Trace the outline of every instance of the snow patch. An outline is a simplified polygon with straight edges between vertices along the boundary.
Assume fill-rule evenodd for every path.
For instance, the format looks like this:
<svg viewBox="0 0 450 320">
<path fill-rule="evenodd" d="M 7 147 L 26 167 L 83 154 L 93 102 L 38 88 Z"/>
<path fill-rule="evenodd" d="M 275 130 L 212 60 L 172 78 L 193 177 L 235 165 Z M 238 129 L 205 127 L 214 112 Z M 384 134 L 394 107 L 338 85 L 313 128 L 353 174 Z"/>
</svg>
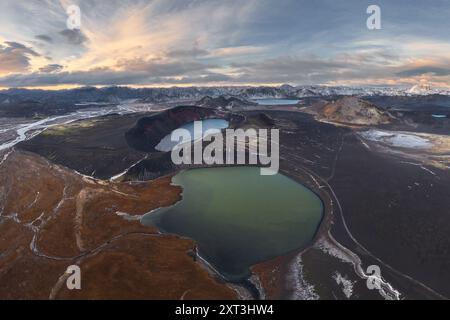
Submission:
<svg viewBox="0 0 450 320">
<path fill-rule="evenodd" d="M 125 220 L 130 221 L 140 221 L 144 215 L 131 215 L 127 213 L 118 211 L 116 211 L 115 214 L 120 217 L 121 217 Z"/>
<path fill-rule="evenodd" d="M 289 267 L 289 271 L 287 279 L 289 284 L 293 285 L 293 293 L 290 299 L 297 300 L 318 300 L 320 299 L 319 295 L 315 291 L 314 285 L 310 284 L 304 279 L 303 272 L 303 265 L 301 255 L 297 255 L 293 262 Z"/>
<path fill-rule="evenodd" d="M 333 279 L 335 280 L 338 285 L 342 285 L 342 290 L 348 300 L 352 295 L 353 293 L 353 286 L 355 282 L 348 279 L 344 276 L 340 274 L 340 273 L 336 271 L 333 275 Z"/>
<path fill-rule="evenodd" d="M 376 142 L 383 142 L 391 146 L 396 147 L 408 148 L 425 149 L 432 147 L 432 143 L 427 139 L 417 135 L 411 133 L 407 133 L 387 131 L 383 131 L 374 129 L 370 129 L 370 130 L 359 133 L 365 139 Z"/>
<path fill-rule="evenodd" d="M 327 239 L 321 238 L 323 239 L 318 240 L 315 246 L 315 248 L 316 248 L 329 255 L 338 259 L 343 262 L 351 264 L 353 264 L 353 261 L 349 258 L 347 254 L 326 240 Z"/>
</svg>

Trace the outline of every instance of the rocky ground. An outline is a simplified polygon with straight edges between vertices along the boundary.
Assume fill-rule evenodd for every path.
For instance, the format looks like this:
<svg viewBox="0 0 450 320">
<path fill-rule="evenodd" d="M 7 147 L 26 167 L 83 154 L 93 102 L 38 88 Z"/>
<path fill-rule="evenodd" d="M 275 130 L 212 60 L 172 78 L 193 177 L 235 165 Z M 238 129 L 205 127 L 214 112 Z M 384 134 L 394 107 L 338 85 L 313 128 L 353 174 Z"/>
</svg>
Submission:
<svg viewBox="0 0 450 320">
<path fill-rule="evenodd" d="M 338 99 L 335 101 L 326 101 L 318 102 L 308 108 L 303 110 L 314 115 L 315 115 L 317 119 L 336 123 L 352 125 L 376 125 L 392 123 L 396 120 L 389 112 L 375 105 L 356 97 L 344 97 Z"/>
<path fill-rule="evenodd" d="M 305 298 L 326 297 L 339 297 L 343 290 L 324 285 L 337 277 L 343 282 L 351 281 L 355 289 L 352 298 L 373 298 L 374 292 L 366 289 L 365 282 L 367 265 L 380 265 L 383 278 L 395 290 L 387 290 L 381 295 L 375 292 L 378 297 L 396 297 L 396 290 L 401 298 L 439 298 L 449 295 L 446 271 L 450 262 L 448 251 L 450 240 L 447 236 L 450 224 L 447 212 L 450 199 L 447 189 L 450 182 L 449 170 L 410 159 L 411 155 L 404 149 L 401 155 L 382 152 L 374 148 L 370 149 L 359 138 L 358 130 L 326 123 L 318 124 L 298 112 L 265 112 L 276 120 L 278 124 L 291 124 L 291 129 L 280 136 L 282 160 L 281 167 L 284 173 L 301 181 L 320 194 L 325 204 L 329 203 L 328 214 L 321 226 L 314 245 L 288 262 L 303 271 L 301 278 L 295 271 L 291 276 L 297 277 L 295 282 L 289 276 L 280 283 L 292 295 L 292 285 L 299 282 L 297 293 Z M 269 261 L 269 268 L 263 278 L 267 278 L 267 273 L 276 270 Z M 311 177 L 313 183 L 309 185 L 304 175 Z M 349 280 L 344 281 L 336 273 Z M 337 280 L 332 282 L 337 286 Z"/>
<path fill-rule="evenodd" d="M 190 254 L 195 245 L 192 241 L 159 234 L 157 230 L 141 226 L 135 218 L 158 207 L 170 205 L 179 199 L 180 190 L 170 185 L 168 175 L 181 169 L 170 164 L 170 158 L 165 154 L 151 151 L 155 141 L 145 139 L 156 133 L 161 137 L 168 133 L 167 129 L 156 132 L 149 119 L 138 122 L 143 113 L 123 116 L 109 116 L 53 128 L 17 146 L 0 167 L 2 214 L 0 218 L 0 270 L 0 298 L 171 298 L 237 298 L 238 294 L 230 286 L 219 280 Z M 311 246 L 254 266 L 251 281 L 261 297 L 271 299 L 384 299 L 444 298 L 450 296 L 448 285 L 450 219 L 448 215 L 450 175 L 445 162 L 429 162 L 411 156 L 430 152 L 405 146 L 390 145 L 384 141 L 373 141 L 362 133 L 368 130 L 394 130 L 399 123 L 387 123 L 382 113 L 380 123 L 360 123 L 356 126 L 329 118 L 324 123 L 294 107 L 265 107 L 258 110 L 253 106 L 251 111 L 234 111 L 235 126 L 280 128 L 280 171 L 307 186 L 322 198 L 326 214 Z M 87 279 L 86 289 L 78 293 L 67 291 L 63 285 L 65 268 L 72 263 L 81 264 Z M 369 290 L 366 284 L 369 264 L 379 266 L 382 274 L 380 290 Z M 448 157 L 446 137 L 428 138 L 434 146 L 433 153 Z M 173 119 L 194 120 L 198 118 L 173 116 L 156 120 L 162 123 L 178 123 Z M 372 118 L 373 112 L 352 112 L 352 116 Z M 208 110 L 203 116 L 211 114 L 230 118 L 230 114 Z M 118 180 L 130 182 L 115 182 L 107 180 L 124 171 Z M 141 144 L 130 145 L 125 132 Z M 86 177 L 72 170 L 96 177 Z"/>
</svg>

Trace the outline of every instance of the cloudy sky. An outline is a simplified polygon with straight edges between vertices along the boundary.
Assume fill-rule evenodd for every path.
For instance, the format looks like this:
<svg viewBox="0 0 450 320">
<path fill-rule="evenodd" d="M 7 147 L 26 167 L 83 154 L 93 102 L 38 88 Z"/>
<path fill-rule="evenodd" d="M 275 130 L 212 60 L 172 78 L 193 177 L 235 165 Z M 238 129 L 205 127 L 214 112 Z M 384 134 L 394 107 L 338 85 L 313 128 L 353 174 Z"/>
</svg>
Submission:
<svg viewBox="0 0 450 320">
<path fill-rule="evenodd" d="M 276 84 L 408 85 L 426 83 L 441 87 L 450 87 L 450 0 L 371 0 L 307 0 L 75 0 L 0 0 L 0 87 L 37 87 L 60 88 L 84 85 L 125 85 L 138 86 Z M 369 30 L 366 26 L 367 8 L 371 3 L 381 7 L 381 30 Z M 66 8 L 71 5 L 78 5 L 81 10 L 81 25 L 79 29 L 68 29 Z"/>
</svg>

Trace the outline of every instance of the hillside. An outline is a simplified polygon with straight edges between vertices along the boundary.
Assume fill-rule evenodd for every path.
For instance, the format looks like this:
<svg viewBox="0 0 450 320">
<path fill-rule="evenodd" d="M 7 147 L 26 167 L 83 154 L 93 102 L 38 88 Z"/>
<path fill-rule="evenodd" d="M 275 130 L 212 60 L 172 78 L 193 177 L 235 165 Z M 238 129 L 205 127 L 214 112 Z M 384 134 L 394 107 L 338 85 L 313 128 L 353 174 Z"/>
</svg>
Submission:
<svg viewBox="0 0 450 320">
<path fill-rule="evenodd" d="M 392 122 L 394 118 L 389 112 L 371 103 L 356 97 L 344 97 L 335 101 L 329 102 L 321 102 L 314 105 L 307 112 L 314 114 L 317 119 L 346 124 L 361 125 L 372 125 L 387 124 Z"/>
</svg>

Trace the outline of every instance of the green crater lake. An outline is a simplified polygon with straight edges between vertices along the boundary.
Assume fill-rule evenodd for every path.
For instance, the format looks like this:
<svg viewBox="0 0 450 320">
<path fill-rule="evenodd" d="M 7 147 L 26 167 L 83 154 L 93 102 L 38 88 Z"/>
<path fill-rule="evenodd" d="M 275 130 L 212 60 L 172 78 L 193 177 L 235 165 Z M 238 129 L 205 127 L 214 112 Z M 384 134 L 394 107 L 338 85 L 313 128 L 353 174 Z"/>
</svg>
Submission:
<svg viewBox="0 0 450 320">
<path fill-rule="evenodd" d="M 183 187 L 183 199 L 173 206 L 159 209 L 144 216 L 141 222 L 146 225 L 154 225 L 164 232 L 175 234 L 195 240 L 198 245 L 199 254 L 229 281 L 241 281 L 250 275 L 249 267 L 255 264 L 287 253 L 293 250 L 304 247 L 311 242 L 321 221 L 323 213 L 323 204 L 319 197 L 309 189 L 282 174 L 261 177 L 259 167 L 223 167 L 221 168 L 205 168 L 182 171 L 173 178 L 172 183 Z"/>
</svg>

